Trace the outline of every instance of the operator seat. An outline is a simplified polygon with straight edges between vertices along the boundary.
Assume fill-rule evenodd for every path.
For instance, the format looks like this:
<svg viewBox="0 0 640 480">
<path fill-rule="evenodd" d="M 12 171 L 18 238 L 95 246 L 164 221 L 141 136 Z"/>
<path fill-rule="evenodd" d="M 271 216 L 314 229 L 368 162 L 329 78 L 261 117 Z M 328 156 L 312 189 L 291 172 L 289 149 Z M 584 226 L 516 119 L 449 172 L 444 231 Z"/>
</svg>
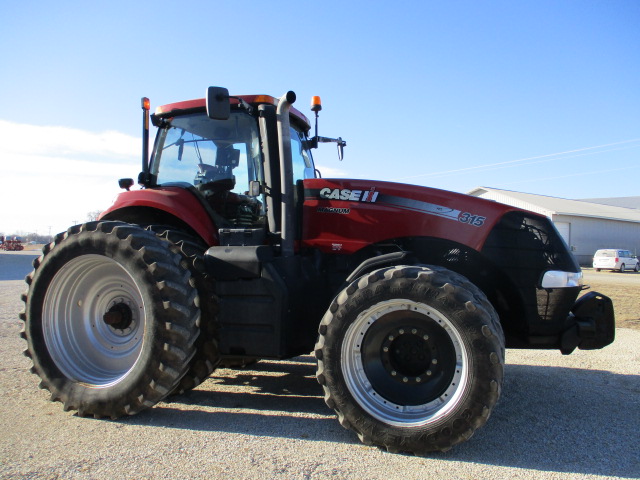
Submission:
<svg viewBox="0 0 640 480">
<path fill-rule="evenodd" d="M 214 211 L 227 220 L 233 221 L 237 216 L 237 207 L 236 194 L 232 192 L 236 184 L 236 179 L 233 173 L 233 169 L 239 165 L 240 154 L 240 150 L 234 149 L 232 144 L 225 146 L 218 146 L 216 153 L 216 164 L 212 165 L 201 163 L 198 166 L 198 170 L 194 183 L 197 189 L 201 191 Z"/>
</svg>

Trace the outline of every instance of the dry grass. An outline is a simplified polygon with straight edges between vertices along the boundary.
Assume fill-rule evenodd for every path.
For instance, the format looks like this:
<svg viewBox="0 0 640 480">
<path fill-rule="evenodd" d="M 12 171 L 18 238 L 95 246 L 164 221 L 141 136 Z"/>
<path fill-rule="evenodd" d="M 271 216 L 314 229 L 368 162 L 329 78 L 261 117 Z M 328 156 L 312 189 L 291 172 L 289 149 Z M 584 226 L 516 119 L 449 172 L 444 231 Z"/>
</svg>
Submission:
<svg viewBox="0 0 640 480">
<path fill-rule="evenodd" d="M 634 280 L 637 277 L 638 282 L 631 283 L 620 280 L 616 281 L 614 276 L 612 282 L 611 277 L 617 274 L 610 274 L 610 276 L 603 278 L 604 282 L 597 277 L 588 279 L 587 283 L 591 286 L 591 289 L 586 291 L 596 291 L 608 296 L 612 299 L 616 318 L 616 327 L 627 328 L 640 330 L 640 275 L 635 273 Z M 621 278 L 623 275 L 618 274 Z"/>
<path fill-rule="evenodd" d="M 25 252 L 26 251 L 41 251 L 44 245 L 45 244 L 23 244 Z"/>
</svg>

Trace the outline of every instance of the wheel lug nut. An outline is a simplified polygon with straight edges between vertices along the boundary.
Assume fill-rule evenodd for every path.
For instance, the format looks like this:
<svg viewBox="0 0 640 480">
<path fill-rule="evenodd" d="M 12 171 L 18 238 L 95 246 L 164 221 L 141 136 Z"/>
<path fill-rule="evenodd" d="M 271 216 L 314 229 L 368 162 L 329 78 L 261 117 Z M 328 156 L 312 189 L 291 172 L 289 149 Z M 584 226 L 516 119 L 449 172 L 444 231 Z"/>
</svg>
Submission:
<svg viewBox="0 0 640 480">
<path fill-rule="evenodd" d="M 416 377 L 415 381 L 417 382 L 415 383 L 420 383 L 421 381 L 421 377 Z"/>
<path fill-rule="evenodd" d="M 428 335 L 424 335 L 423 338 L 424 340 L 428 340 L 429 338 L 429 336 Z"/>
<path fill-rule="evenodd" d="M 434 365 L 438 363 L 438 360 L 437 359 L 433 359 L 432 362 Z"/>
<path fill-rule="evenodd" d="M 384 352 L 388 352 L 389 350 L 389 348 L 388 347 L 384 347 L 383 350 Z"/>
<path fill-rule="evenodd" d="M 389 335 L 388 339 L 391 341 L 395 338 L 394 337 L 393 335 Z"/>
<path fill-rule="evenodd" d="M 397 374 L 397 372 L 396 371 L 392 371 L 391 374 L 392 376 L 396 376 Z"/>
<path fill-rule="evenodd" d="M 399 334 L 402 334 L 400 335 L 404 334 L 404 329 L 400 329 L 399 332 Z"/>
<path fill-rule="evenodd" d="M 417 333 L 417 329 L 412 329 L 412 334 L 416 334 Z"/>
<path fill-rule="evenodd" d="M 431 376 L 432 374 L 431 370 L 427 370 L 426 374 L 427 376 Z"/>
<path fill-rule="evenodd" d="M 408 382 L 408 378 L 406 377 L 404 377 L 403 380 L 404 383 Z"/>
</svg>

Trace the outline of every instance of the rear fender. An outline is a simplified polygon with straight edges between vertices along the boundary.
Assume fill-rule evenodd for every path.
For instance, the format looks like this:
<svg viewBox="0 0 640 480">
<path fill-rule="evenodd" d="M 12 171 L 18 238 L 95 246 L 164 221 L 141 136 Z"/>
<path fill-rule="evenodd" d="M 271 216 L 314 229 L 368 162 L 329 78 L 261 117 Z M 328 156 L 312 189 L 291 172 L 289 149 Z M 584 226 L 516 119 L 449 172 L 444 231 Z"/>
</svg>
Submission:
<svg viewBox="0 0 640 480">
<path fill-rule="evenodd" d="M 186 189 L 178 187 L 161 187 L 163 188 L 146 189 L 124 192 L 118 195 L 113 205 L 103 212 L 100 216 L 100 220 L 117 220 L 130 221 L 126 219 L 131 216 L 131 212 L 136 212 L 143 216 L 145 211 L 151 212 L 156 211 L 170 216 L 187 226 L 210 246 L 219 244 L 216 226 L 205 208 L 192 192 Z M 156 223 L 153 215 L 149 215 L 149 223 Z"/>
</svg>

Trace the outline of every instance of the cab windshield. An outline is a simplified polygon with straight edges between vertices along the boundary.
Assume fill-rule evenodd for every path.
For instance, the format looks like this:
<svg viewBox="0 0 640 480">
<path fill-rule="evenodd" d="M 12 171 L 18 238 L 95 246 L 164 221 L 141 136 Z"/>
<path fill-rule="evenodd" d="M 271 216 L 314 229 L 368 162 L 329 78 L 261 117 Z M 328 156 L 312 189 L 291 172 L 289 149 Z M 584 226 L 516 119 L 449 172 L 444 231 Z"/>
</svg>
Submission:
<svg viewBox="0 0 640 480">
<path fill-rule="evenodd" d="M 259 228 L 266 222 L 264 193 L 258 197 L 249 196 L 251 181 L 263 183 L 264 175 L 258 124 L 254 117 L 243 111 L 233 111 L 227 120 L 211 120 L 204 112 L 177 116 L 170 120 L 168 125 L 159 129 L 149 172 L 154 175 L 158 186 L 182 185 L 193 186 L 201 194 L 217 216 L 215 222 L 224 227 Z M 306 149 L 307 139 L 304 131 L 292 126 L 290 131 L 294 182 L 315 176 L 316 172 L 310 152 Z"/>
<path fill-rule="evenodd" d="M 156 183 L 161 186 L 189 184 L 199 191 L 213 211 L 218 227 L 259 228 L 265 223 L 264 198 L 249 196 L 250 181 L 261 181 L 263 177 L 258 128 L 256 120 L 246 112 L 233 112 L 227 120 L 212 120 L 204 113 L 184 115 L 173 118 L 168 126 L 159 131 L 150 168 L 151 173 L 156 176 Z"/>
<path fill-rule="evenodd" d="M 151 167 L 151 173 L 157 176 L 157 184 L 162 185 L 179 182 L 199 187 L 211 184 L 225 185 L 229 190 L 247 195 L 250 181 L 262 179 L 262 166 L 258 128 L 255 119 L 245 112 L 233 112 L 228 120 L 211 120 L 204 113 L 179 116 L 172 119 L 169 127 L 160 130 Z"/>
</svg>

